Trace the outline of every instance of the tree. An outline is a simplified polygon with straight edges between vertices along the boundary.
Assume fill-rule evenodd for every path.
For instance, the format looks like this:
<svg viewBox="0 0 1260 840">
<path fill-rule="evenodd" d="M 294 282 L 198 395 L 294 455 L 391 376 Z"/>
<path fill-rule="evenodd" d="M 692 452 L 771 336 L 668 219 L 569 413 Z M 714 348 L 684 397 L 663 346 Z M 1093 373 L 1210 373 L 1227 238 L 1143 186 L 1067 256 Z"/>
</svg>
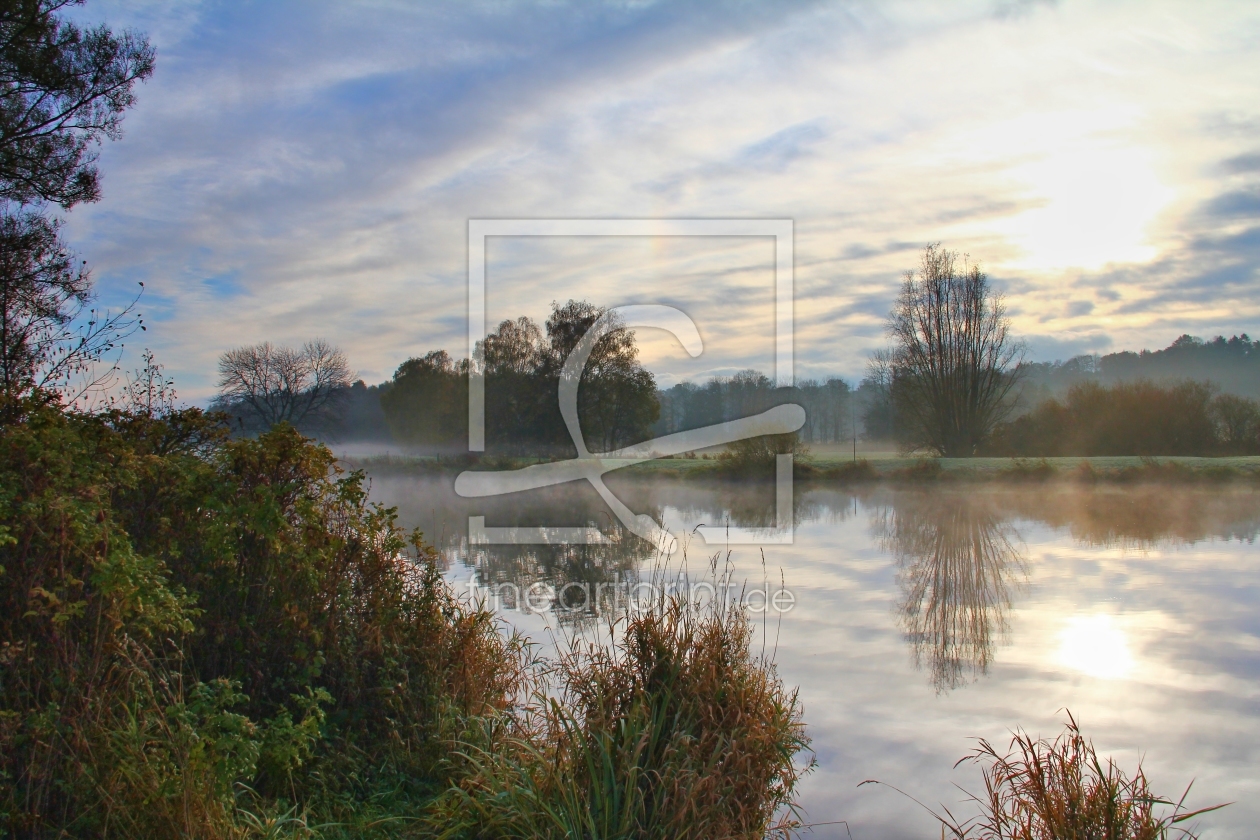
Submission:
<svg viewBox="0 0 1260 840">
<path fill-rule="evenodd" d="M 660 413 L 654 378 L 638 361 L 638 351 L 634 331 L 620 327 L 609 332 L 596 343 L 586 363 L 578 393 L 578 412 L 588 448 L 594 452 L 607 452 L 647 438 Z M 551 351 L 547 360 L 550 376 L 556 383 L 565 361 L 581 339 L 606 310 L 585 301 L 570 300 L 564 305 L 553 303 L 553 312 L 545 323 Z"/>
<path fill-rule="evenodd" d="M 395 439 L 400 443 L 411 445 L 453 445 L 466 437 L 468 409 L 468 365 L 466 360 L 453 361 L 445 350 L 437 350 L 417 358 L 411 358 L 398 367 L 388 388 L 383 388 L 380 399 L 387 423 Z"/>
<path fill-rule="evenodd" d="M 0 215 L 0 386 L 6 395 L 15 396 L 35 383 L 41 363 L 48 356 L 60 333 L 87 302 L 90 290 L 90 279 L 58 239 L 56 222 L 36 214 Z"/>
<path fill-rule="evenodd" d="M 974 455 L 979 445 L 1011 410 L 1009 397 L 1018 377 L 1015 367 L 1022 356 L 1022 346 L 1009 336 L 1009 321 L 1001 296 L 991 288 L 984 272 L 955 253 L 941 248 L 937 242 L 924 248 L 920 272 L 908 271 L 886 327 L 893 341 L 891 358 L 893 406 L 905 447 L 925 448 L 945 457 L 968 457 Z"/>
<path fill-rule="evenodd" d="M 544 331 L 528 317 L 505 320 L 476 347 L 473 360 L 452 360 L 446 351 L 436 350 L 402 364 L 382 392 L 381 404 L 396 440 L 413 445 L 451 445 L 465 440 L 468 415 L 468 376 L 471 367 L 485 375 L 486 450 L 498 454 L 556 454 L 573 451 L 572 442 L 559 409 L 558 392 L 565 361 L 605 310 L 587 302 L 570 300 L 564 305 L 554 303 Z M 623 328 L 615 329 L 597 342 L 583 371 L 578 397 L 579 414 L 588 447 L 594 452 L 609 451 L 646 438 L 659 414 L 654 377 L 638 363 L 634 332 Z"/>
<path fill-rule="evenodd" d="M 174 388 L 174 380 L 168 377 L 164 370 L 164 366 L 156 361 L 154 353 L 146 348 L 142 355 L 143 366 L 126 375 L 126 382 L 121 391 L 119 403 L 121 408 L 125 413 L 150 419 L 170 416 L 175 410 L 176 392 Z"/>
<path fill-rule="evenodd" d="M 1210 406 L 1211 415 L 1216 424 L 1218 439 L 1226 450 L 1238 454 L 1252 454 L 1260 448 L 1260 407 L 1256 401 L 1230 394 L 1221 394 L 1214 398 Z"/>
<path fill-rule="evenodd" d="M 70 403 L 107 378 L 94 375 L 95 364 L 140 322 L 130 317 L 131 307 L 111 317 L 91 309 L 91 283 L 86 269 L 75 261 L 59 237 L 59 225 L 43 208 L 51 203 L 65 209 L 100 198 L 95 147 L 104 139 L 118 139 L 123 112 L 134 103 L 133 86 L 153 73 L 154 51 L 145 38 L 129 31 L 116 35 L 103 26 L 84 31 L 57 15 L 75 0 L 6 0 L 0 4 L 0 318 L 0 419 L 12 419 L 17 398 L 34 390 L 53 390 Z"/>
<path fill-rule="evenodd" d="M 896 437 L 896 431 L 892 393 L 893 372 L 892 367 L 892 352 L 886 349 L 881 349 L 873 352 L 867 364 L 866 375 L 859 385 L 858 395 L 861 406 L 863 434 L 867 440 L 888 440 Z"/>
<path fill-rule="evenodd" d="M 0 416 L 8 416 L 21 395 L 37 389 L 55 391 L 71 403 L 112 375 L 112 370 L 99 374 L 94 366 L 105 354 L 115 349 L 126 335 L 144 324 L 132 315 L 130 306 L 112 315 L 92 309 L 91 279 L 84 265 L 75 261 L 58 236 L 58 221 L 30 212 L 0 216 Z"/>
<path fill-rule="evenodd" d="M 5 0 L 0 6 L 0 199 L 21 204 L 46 201 L 67 209 L 80 202 L 99 199 L 99 181 L 95 148 L 103 138 L 114 140 L 121 136 L 122 113 L 134 103 L 133 86 L 153 73 L 155 53 L 145 37 L 127 30 L 117 35 L 103 26 L 84 31 L 57 15 L 68 6 L 81 5 L 82 0 Z"/>
<path fill-rule="evenodd" d="M 336 410 L 345 398 L 353 378 L 343 352 L 321 338 L 306 343 L 298 350 L 266 343 L 233 349 L 223 354 L 219 362 L 219 395 L 215 401 L 220 407 L 237 415 L 243 427 L 267 429 L 279 423 L 288 423 L 300 429 L 321 430 L 329 428 L 336 419 Z"/>
<path fill-rule="evenodd" d="M 487 428 L 489 449 L 496 452 L 528 451 L 547 439 L 549 426 L 559 421 L 556 388 L 549 388 L 544 374 L 546 346 L 541 329 L 532 319 L 522 316 L 514 320 L 502 320 L 496 331 L 485 338 L 480 355 L 484 363 L 486 414 L 491 420 Z M 466 418 L 466 404 L 460 408 Z"/>
</svg>

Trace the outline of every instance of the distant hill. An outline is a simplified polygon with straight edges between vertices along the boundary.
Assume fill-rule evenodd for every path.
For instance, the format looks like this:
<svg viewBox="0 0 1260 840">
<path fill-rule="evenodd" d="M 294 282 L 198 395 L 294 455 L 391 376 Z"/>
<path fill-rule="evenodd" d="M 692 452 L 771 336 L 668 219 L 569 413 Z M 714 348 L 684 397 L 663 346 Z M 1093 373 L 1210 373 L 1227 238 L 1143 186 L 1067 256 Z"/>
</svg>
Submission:
<svg viewBox="0 0 1260 840">
<path fill-rule="evenodd" d="M 1159 382 L 1168 382 L 1186 379 L 1211 382 L 1223 393 L 1231 393 L 1254 399 L 1260 398 L 1260 340 L 1252 341 L 1246 333 L 1226 339 L 1222 335 L 1208 341 L 1184 334 L 1163 350 L 1126 351 L 1105 355 L 1082 355 L 1062 362 L 1026 363 L 1021 366 L 1024 374 L 1022 405 L 1030 407 L 1050 397 L 1063 395 L 1071 385 L 1084 381 L 1094 381 L 1104 385 L 1143 379 Z"/>
</svg>

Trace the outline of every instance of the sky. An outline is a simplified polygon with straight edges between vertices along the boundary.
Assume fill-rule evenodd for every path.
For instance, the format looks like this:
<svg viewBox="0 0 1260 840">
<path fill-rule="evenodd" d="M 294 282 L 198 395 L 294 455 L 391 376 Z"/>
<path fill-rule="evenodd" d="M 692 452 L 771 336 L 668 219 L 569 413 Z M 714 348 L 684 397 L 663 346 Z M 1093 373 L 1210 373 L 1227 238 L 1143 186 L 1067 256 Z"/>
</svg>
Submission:
<svg viewBox="0 0 1260 840">
<path fill-rule="evenodd" d="M 1013 326 L 1033 361 L 1169 345 L 1177 336 L 1260 332 L 1260 4 L 1127 2 L 541 2 L 191 2 L 91 0 L 74 18 L 146 32 L 157 50 L 157 68 L 125 119 L 123 139 L 102 146 L 103 200 L 67 213 L 65 237 L 92 269 L 103 302 L 116 307 L 144 283 L 140 305 L 150 328 L 129 344 L 151 346 L 186 400 L 202 402 L 214 394 L 217 357 L 232 347 L 261 342 L 296 345 L 317 336 L 338 344 L 367 383 L 385 381 L 404 359 L 442 347 L 460 356 L 466 344 L 468 219 L 758 218 L 794 220 L 795 376 L 859 378 L 870 352 L 884 344 L 884 322 L 904 273 L 929 241 L 971 256 L 1004 295 Z M 487 318 L 547 317 L 551 303 L 577 297 L 603 306 L 666 302 L 692 315 L 706 344 L 694 360 L 663 334 L 641 333 L 644 361 L 663 384 L 773 365 L 774 240 L 754 238 L 580 238 L 490 239 L 487 254 Z"/>
</svg>

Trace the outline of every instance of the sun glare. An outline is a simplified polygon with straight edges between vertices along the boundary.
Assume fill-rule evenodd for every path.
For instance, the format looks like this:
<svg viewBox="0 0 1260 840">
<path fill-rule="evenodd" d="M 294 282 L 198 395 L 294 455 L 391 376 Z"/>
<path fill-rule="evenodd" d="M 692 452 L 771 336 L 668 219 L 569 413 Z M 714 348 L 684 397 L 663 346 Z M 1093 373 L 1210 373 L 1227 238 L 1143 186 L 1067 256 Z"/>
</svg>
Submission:
<svg viewBox="0 0 1260 840">
<path fill-rule="evenodd" d="M 1151 225 L 1176 194 L 1159 176 L 1155 151 L 1143 142 L 1137 129 L 1143 116 L 1132 109 L 1118 109 L 1030 114 L 977 127 L 951 136 L 940 149 L 944 157 L 969 167 L 990 168 L 999 180 L 992 188 L 1020 206 L 1004 217 L 962 224 L 969 234 L 999 234 L 1018 248 L 1020 270 L 1055 272 L 1070 268 L 1093 270 L 1111 263 L 1146 262 L 1158 253 L 1151 240 Z"/>
<path fill-rule="evenodd" d="M 1149 261 L 1156 253 L 1149 240 L 1148 229 L 1163 206 L 1172 198 L 1172 191 L 1157 178 L 1147 149 L 1111 147 L 1087 142 L 1075 148 L 1065 148 L 1011 170 L 1013 178 L 1028 185 L 1030 195 L 1042 203 L 998 223 L 998 228 L 1026 253 L 1025 265 L 1046 270 L 1068 268 L 1097 269 L 1109 263 Z"/>
<path fill-rule="evenodd" d="M 1059 635 L 1058 661 L 1063 666 L 1100 679 L 1122 679 L 1132 670 L 1133 662 L 1125 633 L 1118 625 L 1114 617 L 1108 614 L 1095 614 L 1070 617 Z"/>
</svg>

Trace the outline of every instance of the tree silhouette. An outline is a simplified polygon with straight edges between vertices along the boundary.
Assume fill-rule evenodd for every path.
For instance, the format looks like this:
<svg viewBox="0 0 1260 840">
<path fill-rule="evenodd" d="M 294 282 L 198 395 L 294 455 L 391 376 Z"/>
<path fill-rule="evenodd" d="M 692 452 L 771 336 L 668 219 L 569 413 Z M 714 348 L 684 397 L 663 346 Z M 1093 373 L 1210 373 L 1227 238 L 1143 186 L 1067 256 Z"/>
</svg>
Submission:
<svg viewBox="0 0 1260 840">
<path fill-rule="evenodd" d="M 891 390 L 897 431 L 907 449 L 924 448 L 946 457 L 971 457 L 992 430 L 1010 411 L 1009 395 L 1017 379 L 1017 367 L 1023 348 L 1009 336 L 1009 322 L 1001 296 L 992 289 L 977 265 L 959 264 L 959 255 L 931 243 L 923 252 L 920 270 L 907 272 L 901 291 L 888 320 L 888 332 L 894 343 L 887 361 L 891 374 Z"/>
</svg>

